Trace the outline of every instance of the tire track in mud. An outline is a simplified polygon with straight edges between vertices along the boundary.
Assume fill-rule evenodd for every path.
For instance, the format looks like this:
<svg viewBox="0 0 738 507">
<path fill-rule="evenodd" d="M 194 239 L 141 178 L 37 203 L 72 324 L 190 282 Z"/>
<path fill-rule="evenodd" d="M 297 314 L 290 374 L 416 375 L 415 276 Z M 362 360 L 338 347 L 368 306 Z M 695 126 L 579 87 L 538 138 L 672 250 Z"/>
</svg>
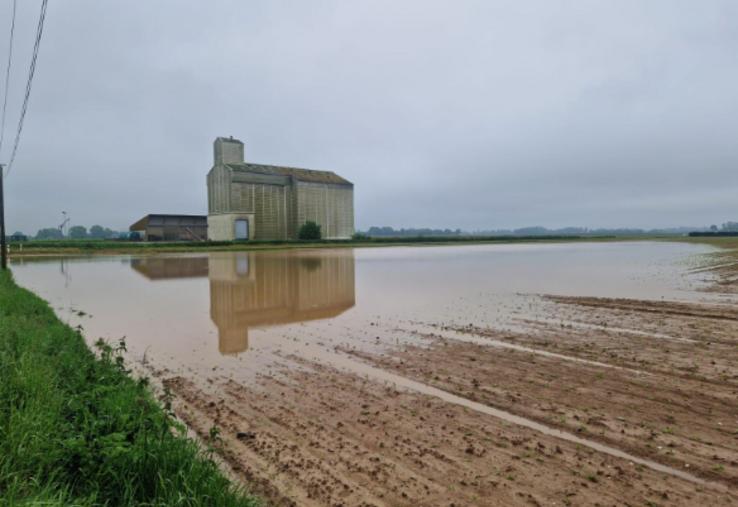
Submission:
<svg viewBox="0 0 738 507">
<path fill-rule="evenodd" d="M 433 333 L 426 337 L 453 339 L 484 345 L 488 339 L 491 346 L 497 346 L 498 342 L 508 343 L 510 349 L 601 367 L 630 371 L 640 375 L 661 375 L 705 382 L 717 386 L 732 385 L 738 388 L 738 354 L 734 351 L 738 341 L 738 325 L 733 327 L 717 326 L 717 330 L 707 326 L 687 327 L 672 316 L 672 322 L 657 322 L 673 334 L 693 332 L 696 337 L 680 340 L 671 340 L 669 345 L 660 337 L 649 339 L 653 333 L 632 333 L 628 330 L 622 331 L 615 325 L 595 325 L 584 321 L 583 326 L 563 325 L 561 320 L 548 322 L 519 320 L 528 323 L 529 332 L 518 332 L 500 331 L 494 328 L 435 324 L 443 332 Z M 618 322 L 627 319 L 634 320 L 633 314 L 607 316 L 598 313 L 594 320 L 600 321 L 604 318 Z M 644 329 L 654 322 L 641 322 Z"/>
<path fill-rule="evenodd" d="M 498 352 L 491 352 L 483 346 L 448 343 L 436 350 L 409 348 L 400 355 L 401 361 L 353 351 L 348 352 L 379 366 L 481 404 L 500 409 L 493 415 L 511 420 L 505 413 L 520 416 L 514 422 L 618 456 L 624 451 L 632 461 L 635 455 L 662 466 L 652 467 L 664 473 L 675 473 L 683 478 L 682 470 L 691 470 L 708 480 L 719 480 L 738 487 L 736 460 L 738 450 L 727 427 L 716 437 L 715 428 L 701 423 L 699 419 L 709 413 L 728 423 L 733 417 L 732 400 L 715 398 L 699 406 L 702 412 L 695 415 L 696 420 L 685 421 L 672 415 L 676 410 L 696 408 L 691 395 L 701 392 L 701 386 L 693 386 L 686 397 L 682 395 L 682 388 L 673 386 L 658 391 L 659 378 L 652 376 L 647 384 L 642 385 L 644 379 L 629 378 L 619 375 L 602 376 L 596 369 L 585 369 L 574 366 L 563 368 L 550 359 L 533 359 L 531 355 L 513 351 L 503 355 Z M 692 432 L 734 445 L 709 445 L 696 455 L 693 447 L 700 442 L 689 437 Z M 731 475 L 716 474 L 710 468 L 722 464 L 732 469 Z M 663 447 L 675 455 L 659 454 L 648 448 Z M 536 384 L 527 374 L 532 369 L 540 370 Z M 688 425 L 675 434 L 674 430 L 662 428 L 677 424 Z M 656 410 L 653 417 L 645 417 L 641 410 Z M 490 367 L 485 371 L 479 363 L 487 363 Z M 540 426 L 530 425 L 527 421 L 536 421 Z M 551 428 L 563 429 L 561 435 Z M 688 473 L 690 480 L 694 479 L 694 473 Z M 605 449 L 599 448 L 598 442 L 604 444 Z M 577 381 L 565 381 L 568 377 Z"/>
<path fill-rule="evenodd" d="M 528 414 L 523 415 L 498 408 L 493 404 L 478 402 L 455 389 L 446 390 L 435 386 L 430 382 L 426 384 L 422 378 L 397 374 L 392 371 L 405 374 L 407 370 L 398 367 L 396 363 L 381 363 L 381 367 L 373 366 L 378 363 L 374 361 L 367 363 L 352 361 L 341 354 L 327 352 L 324 348 L 306 346 L 310 352 L 311 362 L 318 362 L 324 365 L 338 364 L 353 374 L 379 382 L 388 383 L 399 388 L 440 399 L 445 402 L 457 405 L 558 438 L 619 458 L 625 459 L 660 472 L 699 484 L 706 485 L 706 481 L 690 473 L 630 453 L 602 442 L 581 437 L 550 425 L 543 421 L 530 418 Z M 373 360 L 372 356 L 354 351 L 344 351 L 357 357 Z M 448 348 L 444 348 L 443 355 L 438 360 L 448 359 Z M 304 360 L 297 356 L 291 356 L 290 359 L 300 362 Z M 412 360 L 405 354 L 405 357 L 409 364 Z M 421 350 L 416 350 L 416 354 L 422 354 Z M 480 351 L 486 349 L 481 346 Z"/>
<path fill-rule="evenodd" d="M 514 336 L 506 333 L 494 338 L 489 334 L 483 335 L 473 328 L 455 327 L 432 324 L 426 324 L 420 329 L 413 330 L 398 328 L 397 330 L 425 338 L 435 339 L 439 338 L 462 341 L 493 347 L 509 349 L 561 360 L 580 363 L 601 368 L 610 368 L 626 370 L 638 375 L 648 375 L 649 372 L 594 360 L 569 355 L 561 354 L 542 349 L 520 345 L 506 340 Z"/>
<path fill-rule="evenodd" d="M 412 353 L 402 355 L 401 363 L 391 360 L 382 360 L 376 356 L 336 346 L 336 350 L 368 361 L 364 363 L 348 361 L 343 357 L 333 353 L 318 352 L 312 356 L 312 361 L 318 361 L 325 365 L 339 364 L 352 373 L 378 382 L 389 383 L 396 387 L 424 395 L 438 398 L 448 403 L 454 404 L 564 440 L 575 443 L 615 457 L 626 459 L 662 473 L 673 475 L 682 479 L 704 485 L 710 480 L 725 478 L 709 473 L 704 473 L 706 480 L 686 471 L 675 468 L 673 462 L 661 463 L 649 459 L 649 453 L 631 452 L 643 450 L 637 447 L 631 447 L 628 451 L 618 448 L 619 440 L 598 440 L 583 438 L 545 420 L 531 418 L 529 413 L 513 412 L 499 408 L 499 404 L 489 403 L 481 403 L 473 398 L 467 390 L 448 389 L 433 382 L 425 375 L 407 375 L 408 370 L 401 365 L 412 365 L 414 359 L 426 353 L 426 349 L 411 347 Z M 448 347 L 444 347 L 436 361 L 441 362 L 449 359 Z M 486 347 L 482 346 L 478 350 L 481 356 Z M 292 356 L 291 360 L 302 361 L 298 356 Z"/>
<path fill-rule="evenodd" d="M 629 417 L 629 424 L 645 421 L 655 426 L 623 439 L 614 434 L 616 430 L 625 431 L 621 424 L 592 437 L 616 447 L 623 447 L 630 452 L 660 461 L 674 467 L 689 467 L 702 477 L 721 481 L 733 487 L 738 486 L 738 450 L 736 440 L 738 422 L 736 409 L 737 387 L 730 379 L 737 378 L 735 346 L 738 342 L 738 336 L 732 326 L 716 325 L 705 321 L 703 303 L 691 303 L 692 310 L 687 312 L 663 312 L 669 321 L 657 321 L 657 325 L 667 325 L 673 334 L 685 328 L 685 314 L 702 316 L 695 325 L 691 318 L 688 330 L 701 338 L 678 343 L 677 352 L 695 362 L 694 371 L 673 370 L 675 356 L 665 358 L 665 367 L 648 370 L 649 375 L 632 377 L 645 385 L 631 385 L 626 393 L 618 392 L 619 385 L 629 386 L 629 378 L 619 378 L 626 369 L 606 374 L 617 376 L 603 388 L 595 388 L 603 374 L 587 374 L 591 384 L 546 391 L 551 399 L 557 399 L 568 390 L 587 389 L 600 396 L 598 401 L 606 404 L 612 393 L 629 398 L 636 417 Z M 551 323 L 551 329 L 539 325 L 536 337 L 489 329 L 483 330 L 470 326 L 456 327 L 441 324 L 435 327 L 457 331 L 452 335 L 435 333 L 426 337 L 437 342 L 429 348 L 407 346 L 390 360 L 386 357 L 346 351 L 380 366 L 474 399 L 479 399 L 470 384 L 477 388 L 487 380 L 476 365 L 456 365 L 458 375 L 469 372 L 468 378 L 444 382 L 430 372 L 449 361 L 449 351 L 460 342 L 475 346 L 471 360 L 499 359 L 500 354 L 487 351 L 482 340 L 489 337 L 496 341 L 522 339 L 526 347 L 514 346 L 509 348 L 528 355 L 519 371 L 506 372 L 504 367 L 490 374 L 518 378 L 501 390 L 506 393 L 515 392 L 525 387 L 525 368 L 557 358 L 555 354 L 541 354 L 527 344 L 539 341 L 548 333 L 551 337 L 565 342 L 570 339 L 580 347 L 582 335 L 571 337 L 569 328 L 563 337 L 556 324 Z M 596 319 L 604 324 L 600 333 L 594 336 L 587 333 L 587 346 L 594 357 L 608 357 L 596 344 L 607 346 L 623 334 L 611 320 L 622 316 L 618 313 L 608 315 L 598 314 Z M 547 424 L 572 429 L 572 425 L 562 425 L 539 411 L 529 409 L 542 404 L 542 398 L 533 396 L 513 405 L 494 399 L 485 399 L 485 403 L 494 405 Z M 588 366 L 599 366 L 599 362 L 570 361 L 570 375 L 573 379 L 583 374 Z M 641 344 L 663 341 L 659 338 L 645 341 L 647 335 L 628 342 L 634 361 L 643 351 Z M 613 426 L 612 419 L 607 423 L 572 409 L 575 418 L 602 427 Z M 663 306 L 672 307 L 674 303 L 651 301 L 643 321 L 635 320 L 635 328 L 645 323 L 654 309 Z M 656 410 L 662 421 L 641 417 L 637 411 L 642 404 L 649 410 Z M 458 332 L 469 334 L 479 333 L 481 340 L 458 339 Z M 423 362 L 417 359 L 434 352 L 434 348 L 439 353 L 431 360 Z M 669 426 L 678 422 L 687 426 L 675 429 L 682 435 L 670 435 L 675 430 Z M 637 315 L 638 301 L 628 306 L 629 313 Z M 581 400 L 573 399 L 567 408 L 575 409 Z M 701 375 L 694 374 L 699 369 L 701 374 L 705 365 L 713 369 Z M 620 309 L 608 307 L 607 311 L 620 313 Z M 684 421 L 679 410 L 691 420 Z M 531 359 L 541 355 L 544 361 Z M 669 435 L 669 442 L 663 442 L 665 435 Z M 560 372 L 552 378 L 563 378 Z M 678 413 L 676 420 L 671 413 Z"/>
<path fill-rule="evenodd" d="M 664 301 L 660 302 L 645 300 L 612 298 L 544 295 L 545 299 L 561 304 L 567 304 L 588 307 L 635 311 L 639 313 L 655 313 L 661 315 L 716 320 L 724 320 L 738 322 L 738 312 L 733 305 L 713 305 Z"/>
<path fill-rule="evenodd" d="M 595 324 L 571 320 L 555 319 L 542 319 L 522 318 L 516 320 L 520 323 L 534 328 L 538 326 L 542 329 L 550 329 L 551 326 L 559 326 L 565 328 L 578 328 L 583 330 L 587 330 L 611 332 L 648 338 L 656 338 L 662 340 L 694 344 L 699 342 L 696 340 L 672 336 L 661 333 L 644 331 L 620 327 L 610 327 L 600 324 Z"/>
</svg>

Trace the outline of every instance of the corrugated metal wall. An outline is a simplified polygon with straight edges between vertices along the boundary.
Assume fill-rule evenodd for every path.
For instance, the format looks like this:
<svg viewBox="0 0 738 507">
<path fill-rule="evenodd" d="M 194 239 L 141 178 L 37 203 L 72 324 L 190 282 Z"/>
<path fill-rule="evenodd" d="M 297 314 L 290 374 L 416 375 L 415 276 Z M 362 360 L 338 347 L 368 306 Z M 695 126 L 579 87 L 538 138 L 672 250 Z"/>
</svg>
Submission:
<svg viewBox="0 0 738 507">
<path fill-rule="evenodd" d="M 277 183 L 269 182 L 238 181 L 238 179 L 252 179 L 247 175 L 239 174 L 236 180 L 230 170 L 222 167 L 215 167 L 208 175 L 208 189 L 209 213 L 255 213 L 254 239 L 260 240 L 283 239 L 296 239 L 300 227 L 307 221 L 314 221 L 321 225 L 323 238 L 350 238 L 354 231 L 353 186 L 313 183 L 290 180 L 280 177 L 258 176 L 265 179 L 274 179 Z M 281 185 L 280 178 L 286 183 Z"/>
<path fill-rule="evenodd" d="M 288 187 L 275 185 L 255 185 L 254 197 L 255 231 L 255 239 L 288 239 L 288 224 L 289 208 L 291 204 L 289 197 L 290 192 Z"/>
<path fill-rule="evenodd" d="M 297 190 L 297 202 L 296 225 L 297 229 L 307 221 L 314 221 L 321 225 L 323 238 L 350 238 L 354 232 L 353 199 L 353 187 L 325 184 L 298 182 L 296 186 Z"/>
<path fill-rule="evenodd" d="M 229 212 L 231 208 L 231 174 L 229 170 L 222 166 L 216 166 L 209 172 L 207 177 L 208 197 L 208 213 L 222 213 Z"/>
</svg>

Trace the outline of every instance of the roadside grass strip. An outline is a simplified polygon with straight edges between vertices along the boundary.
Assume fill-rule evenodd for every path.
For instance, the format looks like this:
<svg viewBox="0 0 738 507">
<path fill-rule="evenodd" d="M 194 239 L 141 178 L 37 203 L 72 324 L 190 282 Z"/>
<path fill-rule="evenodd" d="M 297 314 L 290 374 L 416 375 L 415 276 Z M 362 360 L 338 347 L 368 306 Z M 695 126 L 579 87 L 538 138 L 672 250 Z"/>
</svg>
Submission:
<svg viewBox="0 0 738 507">
<path fill-rule="evenodd" d="M 80 332 L 59 321 L 47 304 L 32 293 L 17 286 L 8 272 L 0 273 L 0 505 L 214 506 L 255 506 L 261 503 L 226 478 L 212 459 L 212 449 L 205 449 L 187 436 L 185 427 L 173 418 L 167 407 L 160 406 L 153 396 L 145 379 L 132 379 L 123 361 L 124 341 L 114 345 L 98 342 L 98 355 L 88 348 Z"/>
</svg>

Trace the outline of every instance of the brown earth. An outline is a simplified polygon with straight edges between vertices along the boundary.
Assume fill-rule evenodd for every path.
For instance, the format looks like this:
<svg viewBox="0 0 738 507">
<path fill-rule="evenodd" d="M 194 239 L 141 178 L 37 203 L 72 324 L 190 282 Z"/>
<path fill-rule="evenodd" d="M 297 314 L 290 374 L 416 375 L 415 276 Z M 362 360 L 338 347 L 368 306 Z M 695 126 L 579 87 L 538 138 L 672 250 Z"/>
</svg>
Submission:
<svg viewBox="0 0 738 507">
<path fill-rule="evenodd" d="M 421 506 L 605 505 L 732 505 L 738 497 L 717 488 L 697 485 L 545 435 L 433 398 L 400 391 L 317 365 L 313 373 L 294 374 L 288 382 L 271 377 L 262 379 L 257 388 L 223 380 L 203 389 L 178 376 L 165 383 L 178 397 L 178 413 L 203 439 L 209 439 L 212 426 L 221 431 L 215 443 L 232 469 L 274 505 L 324 506 Z"/>
<path fill-rule="evenodd" d="M 536 354 L 438 338 L 432 348 L 410 347 L 398 354 L 403 362 L 398 362 L 392 357 L 352 353 L 381 366 L 451 393 L 596 440 L 640 456 L 738 487 L 738 440 L 737 381 L 724 384 L 709 382 L 677 370 L 672 373 L 640 373 L 618 368 L 607 368 L 541 356 Z M 603 355 L 596 352 L 598 338 L 590 333 L 587 338 L 592 341 L 583 354 L 574 346 L 564 351 L 574 357 L 593 357 L 601 361 Z M 494 335 L 490 330 L 484 336 Z"/>
<path fill-rule="evenodd" d="M 434 396 L 405 390 L 323 364 L 294 358 L 303 367 L 262 376 L 250 384 L 216 376 L 204 380 L 169 375 L 163 383 L 175 396 L 175 412 L 196 432 L 217 449 L 234 473 L 274 505 L 323 506 L 696 505 L 738 505 L 738 308 L 730 305 L 660 301 L 551 296 L 538 299 L 539 314 L 519 321 L 525 331 L 507 332 L 477 326 L 423 325 L 413 330 L 419 344 L 374 353 L 350 349 L 337 350 L 347 357 L 486 406 L 497 408 L 700 478 L 690 480 L 599 451 Z M 723 266 L 716 272 L 722 291 L 735 292 L 736 271 Z M 528 348 L 520 351 L 498 346 L 502 343 Z"/>
</svg>

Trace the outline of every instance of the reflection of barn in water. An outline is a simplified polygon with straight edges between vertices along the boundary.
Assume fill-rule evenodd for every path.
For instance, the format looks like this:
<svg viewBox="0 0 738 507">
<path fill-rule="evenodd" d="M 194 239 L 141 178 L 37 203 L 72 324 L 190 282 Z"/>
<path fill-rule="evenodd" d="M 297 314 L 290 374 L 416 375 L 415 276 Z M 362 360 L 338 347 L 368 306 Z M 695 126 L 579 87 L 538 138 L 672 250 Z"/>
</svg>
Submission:
<svg viewBox="0 0 738 507">
<path fill-rule="evenodd" d="M 300 322 L 335 317 L 354 306 L 355 302 L 354 260 L 352 251 L 322 252 L 318 254 L 308 252 L 212 254 L 209 259 L 211 318 L 219 330 L 219 344 L 221 353 L 230 354 L 242 352 L 248 348 L 248 328 Z"/>
<path fill-rule="evenodd" d="M 131 259 L 131 267 L 142 275 L 151 280 L 158 280 L 184 278 L 204 277 L 208 276 L 208 257 L 201 256 L 195 257 L 164 257 L 149 257 L 135 258 Z"/>
</svg>

